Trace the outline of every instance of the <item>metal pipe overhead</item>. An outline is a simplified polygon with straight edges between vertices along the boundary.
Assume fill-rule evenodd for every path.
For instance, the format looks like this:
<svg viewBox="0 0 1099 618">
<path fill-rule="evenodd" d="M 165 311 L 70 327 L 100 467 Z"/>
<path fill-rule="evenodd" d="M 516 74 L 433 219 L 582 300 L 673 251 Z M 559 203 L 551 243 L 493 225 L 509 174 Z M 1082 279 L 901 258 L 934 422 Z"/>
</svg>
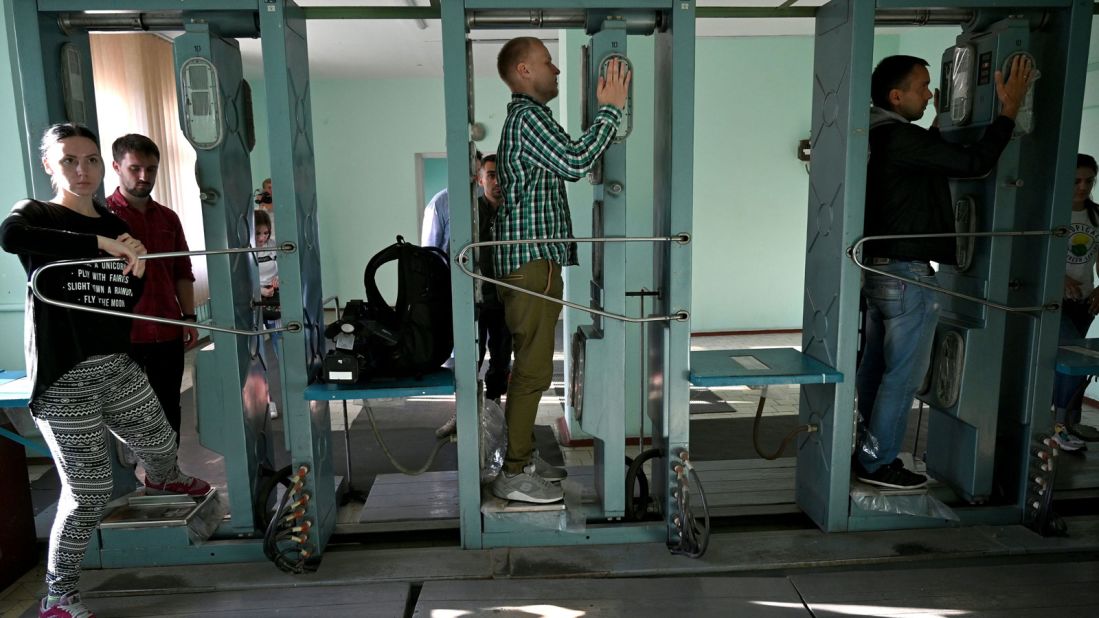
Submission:
<svg viewBox="0 0 1099 618">
<path fill-rule="evenodd" d="M 522 27 L 545 28 L 584 28 L 587 22 L 587 13 L 581 10 L 478 10 L 467 13 L 467 25 L 470 29 L 479 28 L 509 28 Z"/>
<path fill-rule="evenodd" d="M 255 37 L 259 35 L 258 14 L 253 12 L 232 12 L 220 15 L 200 12 L 189 13 L 186 19 L 181 11 L 169 12 L 65 13 L 58 14 L 57 22 L 63 32 L 70 32 L 74 30 L 101 31 L 183 31 L 187 23 L 200 23 L 207 20 L 207 15 L 212 20 L 215 16 L 219 35 L 230 37 Z"/>
<path fill-rule="evenodd" d="M 968 24 L 975 18 L 976 12 L 972 10 L 960 9 L 883 9 L 877 11 L 875 15 L 875 24 L 889 26 L 957 25 Z"/>
<path fill-rule="evenodd" d="M 185 23 L 180 12 L 60 13 L 57 20 L 64 30 L 81 29 L 96 31 L 127 31 L 182 30 Z M 586 24 L 585 12 L 581 10 L 480 10 L 471 12 L 467 19 L 471 28 L 541 27 L 546 28 L 583 28 Z M 307 20 L 386 20 L 390 19 L 419 21 L 440 18 L 439 6 L 433 1 L 429 7 L 393 6 L 318 6 L 301 8 Z M 876 12 L 875 22 L 884 26 L 923 25 L 954 25 L 970 23 L 976 11 L 962 9 L 883 9 Z M 815 18 L 818 8 L 787 5 L 778 7 L 697 7 L 695 12 L 698 19 Z M 255 24 L 240 23 L 229 33 L 222 28 L 222 34 L 228 36 L 256 36 Z M 255 14 L 241 12 L 242 16 L 251 15 L 251 22 L 256 20 Z M 1099 2 L 1094 5 L 1093 13 L 1099 15 Z"/>
<path fill-rule="evenodd" d="M 183 30 L 183 19 L 181 13 L 177 12 L 161 13 L 63 13 L 58 15 L 58 22 L 64 31 L 72 30 L 121 31 L 140 30 L 144 31 L 174 29 Z"/>
</svg>

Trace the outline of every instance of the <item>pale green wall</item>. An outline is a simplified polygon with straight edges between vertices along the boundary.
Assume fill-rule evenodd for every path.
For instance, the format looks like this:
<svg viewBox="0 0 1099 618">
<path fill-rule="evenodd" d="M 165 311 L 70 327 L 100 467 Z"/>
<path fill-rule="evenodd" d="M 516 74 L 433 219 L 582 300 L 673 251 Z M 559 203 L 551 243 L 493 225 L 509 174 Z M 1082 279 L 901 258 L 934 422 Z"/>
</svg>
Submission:
<svg viewBox="0 0 1099 618">
<path fill-rule="evenodd" d="M 813 38 L 809 36 L 708 38 L 698 39 L 696 77 L 693 309 L 692 328 L 693 332 L 800 328 L 803 298 L 808 174 L 805 165 L 795 158 L 797 140 L 809 137 L 812 99 Z M 910 46 L 907 34 L 884 30 L 875 38 L 875 60 L 900 52 L 937 57 L 946 46 L 956 30 L 927 29 Z"/>
<path fill-rule="evenodd" d="M 423 194 L 425 203 L 431 199 L 439 192 L 447 187 L 448 181 L 447 158 L 443 157 L 431 157 L 423 159 L 423 179 L 422 183 L 424 188 Z"/>
<path fill-rule="evenodd" d="M 808 137 L 812 96 L 812 37 L 792 37 L 700 39 L 697 45 L 695 127 L 695 167 L 692 330 L 696 332 L 799 327 L 802 313 L 808 173 L 795 156 L 797 140 Z"/>
<path fill-rule="evenodd" d="M 1099 157 L 1099 17 L 1093 19 L 1091 37 L 1088 71 L 1084 101 L 1081 132 L 1080 151 Z"/>
<path fill-rule="evenodd" d="M 26 292 L 26 275 L 15 256 L 0 253 L 0 369 L 19 370 L 24 369 L 23 348 L 23 309 Z M 26 196 L 25 170 L 20 142 L 14 97 L 9 94 L 0 94 L 0 161 L 5 162 L 0 167 L 0 212 L 7 213 L 11 205 Z M 13 74 L 6 68 L 10 66 L 11 53 L 4 10 L 0 10 L 0 93 L 13 93 Z"/>
<path fill-rule="evenodd" d="M 311 95 L 322 258 L 323 294 L 339 296 L 341 300 L 364 297 L 362 275 L 367 262 L 377 252 L 394 242 L 397 235 L 419 242 L 418 213 L 425 206 L 417 199 L 415 154 L 446 151 L 442 79 L 313 80 Z M 510 94 L 499 79 L 486 77 L 475 80 L 476 119 L 487 127 L 486 137 L 476 144 L 484 154 L 495 153 Z M 263 76 L 252 68 L 245 71 L 252 86 L 257 128 L 257 145 L 252 156 L 252 171 L 257 182 L 268 175 L 265 98 Z M 383 269 L 378 281 L 381 293 L 392 300 L 395 296 L 395 270 Z"/>
<path fill-rule="evenodd" d="M 326 295 L 336 293 L 342 298 L 363 298 L 362 269 L 373 254 L 394 242 L 398 233 L 410 240 L 419 238 L 417 213 L 425 206 L 417 200 L 415 153 L 446 151 L 442 80 L 430 79 L 352 80 L 317 80 L 312 85 L 313 118 L 321 240 L 324 249 L 323 282 Z M 510 95 L 500 80 L 484 78 L 475 81 L 476 118 L 486 126 L 487 135 L 477 146 L 484 154 L 495 152 Z M 391 300 L 395 294 L 395 274 L 379 281 L 380 290 Z M 348 110 L 355 110 L 354 116 L 348 117 Z"/>
</svg>

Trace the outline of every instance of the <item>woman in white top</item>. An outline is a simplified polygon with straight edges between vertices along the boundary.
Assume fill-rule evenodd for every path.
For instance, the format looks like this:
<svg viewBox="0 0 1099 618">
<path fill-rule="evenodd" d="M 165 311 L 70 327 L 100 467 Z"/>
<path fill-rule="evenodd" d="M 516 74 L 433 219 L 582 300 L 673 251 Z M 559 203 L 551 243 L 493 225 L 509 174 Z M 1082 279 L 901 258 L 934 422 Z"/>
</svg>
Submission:
<svg viewBox="0 0 1099 618">
<path fill-rule="evenodd" d="M 1077 161 L 1067 257 L 1064 295 L 1062 306 L 1060 334 L 1061 344 L 1085 338 L 1099 308 L 1099 290 L 1095 286 L 1096 267 L 1099 250 L 1099 206 L 1090 199 L 1099 168 L 1095 159 L 1089 155 L 1079 154 Z M 1087 379 L 1081 376 L 1069 376 L 1058 373 L 1055 378 L 1054 395 L 1055 420 L 1053 437 L 1062 450 L 1073 451 L 1086 448 L 1084 440 L 1099 440 L 1099 430 L 1080 424 L 1083 394 Z"/>
<path fill-rule="evenodd" d="M 271 251 L 263 251 L 256 253 L 260 286 L 261 297 L 266 301 L 277 301 L 279 289 L 276 243 L 272 233 L 272 221 L 269 213 L 261 208 L 257 208 L 254 212 L 255 240 L 256 248 L 271 247 Z M 265 328 L 276 328 L 279 324 L 280 311 L 278 306 L 269 307 L 265 306 L 263 310 Z M 280 333 L 271 333 L 271 340 L 276 356 L 279 356 Z M 273 419 L 278 417 L 277 405 L 272 401 L 268 401 L 268 408 L 269 416 Z"/>
</svg>

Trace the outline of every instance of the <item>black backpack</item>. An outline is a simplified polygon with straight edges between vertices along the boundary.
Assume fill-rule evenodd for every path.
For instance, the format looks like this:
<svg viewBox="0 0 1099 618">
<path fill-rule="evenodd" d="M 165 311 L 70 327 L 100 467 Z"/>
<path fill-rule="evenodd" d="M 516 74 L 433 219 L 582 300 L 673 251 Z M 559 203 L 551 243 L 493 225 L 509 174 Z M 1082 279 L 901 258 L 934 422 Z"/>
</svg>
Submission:
<svg viewBox="0 0 1099 618">
<path fill-rule="evenodd" d="M 421 247 L 405 242 L 402 236 L 397 236 L 397 242 L 376 254 L 369 262 L 364 272 L 364 283 L 369 317 L 377 322 L 383 332 L 393 333 L 393 337 L 375 337 L 371 350 L 371 364 L 377 374 L 395 376 L 420 375 L 436 370 L 450 357 L 453 346 L 453 336 L 449 258 L 444 252 L 434 247 Z M 393 260 L 397 260 L 398 276 L 398 289 L 396 303 L 391 307 L 381 294 L 375 281 L 376 273 L 381 266 Z"/>
</svg>

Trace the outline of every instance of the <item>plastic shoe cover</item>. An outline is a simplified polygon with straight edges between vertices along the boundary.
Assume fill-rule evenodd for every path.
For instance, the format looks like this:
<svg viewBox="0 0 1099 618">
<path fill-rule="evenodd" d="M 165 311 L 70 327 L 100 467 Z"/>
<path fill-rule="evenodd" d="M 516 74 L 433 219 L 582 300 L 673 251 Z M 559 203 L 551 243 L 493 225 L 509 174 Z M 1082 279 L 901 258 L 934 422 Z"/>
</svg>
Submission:
<svg viewBox="0 0 1099 618">
<path fill-rule="evenodd" d="M 56 604 L 47 607 L 48 598 L 43 598 L 39 607 L 39 618 L 95 618 L 95 615 L 82 603 L 78 592 L 72 592 L 61 597 Z"/>
<path fill-rule="evenodd" d="M 159 484 L 152 482 L 147 476 L 145 480 L 145 486 L 149 489 L 157 492 L 177 494 L 184 494 L 197 497 L 205 496 L 210 491 L 210 485 L 206 481 L 178 472 L 177 476 L 171 480 L 167 482 Z"/>
<path fill-rule="evenodd" d="M 559 486 L 548 481 L 539 476 L 535 472 L 533 464 L 528 464 L 520 474 L 509 475 L 505 472 L 501 472 L 492 483 L 491 490 L 496 497 L 507 500 L 542 504 L 557 502 L 563 500 L 563 491 Z"/>
</svg>

